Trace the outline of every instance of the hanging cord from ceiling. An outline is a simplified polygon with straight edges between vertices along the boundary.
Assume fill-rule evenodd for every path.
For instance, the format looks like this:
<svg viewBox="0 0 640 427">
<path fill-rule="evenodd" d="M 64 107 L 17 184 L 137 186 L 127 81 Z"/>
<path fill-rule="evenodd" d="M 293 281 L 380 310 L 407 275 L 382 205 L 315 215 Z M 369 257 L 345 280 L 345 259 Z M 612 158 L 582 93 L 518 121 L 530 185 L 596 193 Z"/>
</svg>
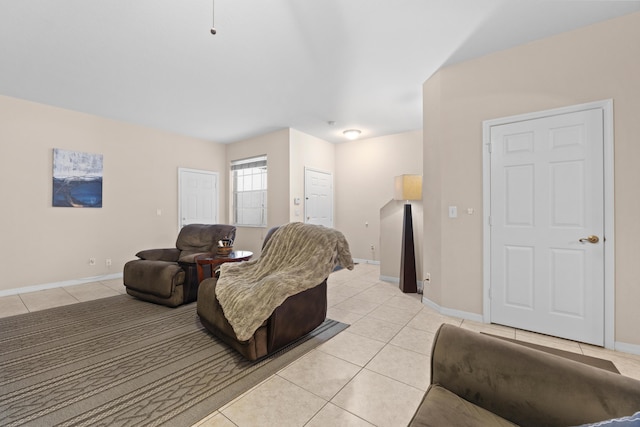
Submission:
<svg viewBox="0 0 640 427">
<path fill-rule="evenodd" d="M 217 32 L 215 28 L 215 0 L 212 0 L 212 26 L 210 31 L 212 35 L 215 35 Z"/>
</svg>

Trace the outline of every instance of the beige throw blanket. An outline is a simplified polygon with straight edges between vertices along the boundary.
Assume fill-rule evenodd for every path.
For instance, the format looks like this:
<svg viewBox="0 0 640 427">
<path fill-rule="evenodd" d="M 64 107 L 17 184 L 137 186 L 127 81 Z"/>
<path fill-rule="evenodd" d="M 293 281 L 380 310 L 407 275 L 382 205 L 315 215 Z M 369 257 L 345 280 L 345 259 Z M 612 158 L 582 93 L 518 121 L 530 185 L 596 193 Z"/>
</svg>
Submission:
<svg viewBox="0 0 640 427">
<path fill-rule="evenodd" d="M 226 317 L 240 341 L 248 341 L 257 329 L 285 299 L 300 292 L 320 284 L 334 269 L 337 264 L 351 270 L 354 266 L 347 241 L 341 232 L 321 226 L 299 223 L 290 223 L 278 228 L 267 242 L 259 258 L 247 262 L 222 264 L 216 288 L 216 296 Z"/>
</svg>

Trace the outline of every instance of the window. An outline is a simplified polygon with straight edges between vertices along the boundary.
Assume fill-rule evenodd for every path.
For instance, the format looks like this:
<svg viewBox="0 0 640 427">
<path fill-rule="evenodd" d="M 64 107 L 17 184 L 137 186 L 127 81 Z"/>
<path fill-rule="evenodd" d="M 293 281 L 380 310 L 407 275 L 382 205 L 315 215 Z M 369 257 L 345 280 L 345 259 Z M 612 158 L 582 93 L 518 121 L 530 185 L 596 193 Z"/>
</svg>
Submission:
<svg viewBox="0 0 640 427">
<path fill-rule="evenodd" d="M 231 162 L 231 168 L 233 191 L 232 199 L 233 211 L 233 224 L 240 226 L 266 226 L 267 192 L 267 158 L 265 154 L 264 156 L 255 157 Z"/>
</svg>

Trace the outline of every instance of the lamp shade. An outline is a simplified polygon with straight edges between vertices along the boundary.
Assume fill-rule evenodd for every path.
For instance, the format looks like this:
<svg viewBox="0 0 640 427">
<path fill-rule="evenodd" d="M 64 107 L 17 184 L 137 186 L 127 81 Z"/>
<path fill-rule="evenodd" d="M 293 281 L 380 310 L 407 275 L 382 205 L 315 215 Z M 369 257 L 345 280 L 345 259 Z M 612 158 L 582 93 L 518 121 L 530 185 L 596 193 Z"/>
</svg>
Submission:
<svg viewBox="0 0 640 427">
<path fill-rule="evenodd" d="M 395 177 L 395 183 L 394 200 L 421 200 L 422 196 L 422 175 L 414 175 L 406 174 Z"/>
</svg>

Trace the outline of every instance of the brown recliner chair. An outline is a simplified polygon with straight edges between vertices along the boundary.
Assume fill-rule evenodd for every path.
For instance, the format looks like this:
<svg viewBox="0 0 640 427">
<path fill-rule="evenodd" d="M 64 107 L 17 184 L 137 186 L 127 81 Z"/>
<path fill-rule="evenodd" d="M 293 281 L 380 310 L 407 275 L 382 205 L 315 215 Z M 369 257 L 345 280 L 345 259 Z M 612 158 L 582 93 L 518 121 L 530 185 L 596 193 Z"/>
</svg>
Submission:
<svg viewBox="0 0 640 427">
<path fill-rule="evenodd" d="M 217 277 L 202 280 L 199 288 L 198 295 L 197 312 L 204 327 L 248 359 L 253 361 L 270 354 L 310 332 L 323 323 L 326 317 L 327 307 L 327 281 L 326 277 L 313 287 L 286 298 L 257 329 L 248 340 L 240 340 L 227 318 L 216 295 Z M 263 248 L 277 229 L 277 227 L 270 230 L 264 240 Z M 349 253 L 348 260 L 343 266 L 352 269 L 353 263 Z M 285 255 L 283 263 L 288 262 Z M 259 262 L 262 260 L 258 259 L 250 262 Z M 231 268 L 241 267 L 236 264 Z M 333 269 L 332 265 L 329 272 Z"/>
<path fill-rule="evenodd" d="M 176 242 L 176 248 L 143 250 L 135 255 L 140 259 L 127 262 L 124 267 L 123 280 L 128 294 L 143 300 L 172 307 L 176 307 L 182 304 L 194 301 L 197 297 L 198 281 L 197 270 L 195 258 L 200 255 L 208 253 L 214 253 L 217 249 L 217 242 L 221 239 L 226 238 L 235 239 L 236 228 L 230 225 L 216 224 L 212 225 L 196 224 L 190 224 L 181 229 Z"/>
</svg>

